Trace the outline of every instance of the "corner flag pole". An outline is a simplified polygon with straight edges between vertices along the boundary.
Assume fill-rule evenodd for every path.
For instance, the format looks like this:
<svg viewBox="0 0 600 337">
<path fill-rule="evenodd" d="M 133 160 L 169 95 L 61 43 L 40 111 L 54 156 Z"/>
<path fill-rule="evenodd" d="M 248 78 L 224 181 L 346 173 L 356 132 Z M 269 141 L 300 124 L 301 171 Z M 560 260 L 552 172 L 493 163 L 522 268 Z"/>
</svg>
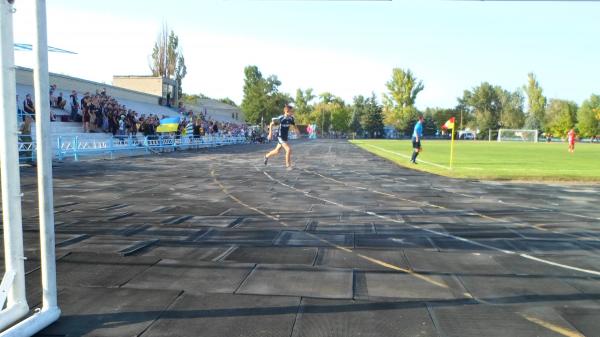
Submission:
<svg viewBox="0 0 600 337">
<path fill-rule="evenodd" d="M 442 124 L 442 129 L 450 129 L 451 131 L 451 142 L 450 161 L 450 169 L 452 169 L 453 159 L 454 138 L 455 121 L 455 117 L 451 117 L 443 126 Z"/>
</svg>

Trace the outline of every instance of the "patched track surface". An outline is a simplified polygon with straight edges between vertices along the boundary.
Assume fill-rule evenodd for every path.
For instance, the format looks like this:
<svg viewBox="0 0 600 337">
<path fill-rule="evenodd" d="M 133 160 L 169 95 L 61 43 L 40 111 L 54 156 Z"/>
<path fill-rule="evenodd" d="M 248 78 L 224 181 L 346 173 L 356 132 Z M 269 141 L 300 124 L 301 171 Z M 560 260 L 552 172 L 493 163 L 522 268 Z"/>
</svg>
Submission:
<svg viewBox="0 0 600 337">
<path fill-rule="evenodd" d="M 58 163 L 54 169 L 57 271 L 61 319 L 38 336 L 449 336 L 600 336 L 600 186 L 466 181 L 435 176 L 399 167 L 343 141 L 292 142 L 296 167 L 291 171 L 284 170 L 282 153 L 265 167 L 261 160 L 271 145 L 230 146 L 218 149 L 116 159 Z M 28 297 L 30 307 L 41 305 L 39 269 L 35 170 L 22 169 L 22 179 Z"/>
</svg>

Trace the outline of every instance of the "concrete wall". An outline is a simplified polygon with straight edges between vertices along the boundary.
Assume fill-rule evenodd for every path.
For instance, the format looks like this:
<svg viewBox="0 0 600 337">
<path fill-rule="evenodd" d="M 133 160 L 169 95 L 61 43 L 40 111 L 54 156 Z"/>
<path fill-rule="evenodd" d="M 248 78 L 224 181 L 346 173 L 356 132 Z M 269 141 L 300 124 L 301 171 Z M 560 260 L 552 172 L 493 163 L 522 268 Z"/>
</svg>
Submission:
<svg viewBox="0 0 600 337">
<path fill-rule="evenodd" d="M 106 89 L 108 95 L 133 101 L 148 103 L 158 105 L 160 96 L 135 91 L 111 85 L 101 83 L 58 74 L 50 73 L 49 84 L 57 84 L 57 90 L 58 92 L 62 91 L 67 100 L 71 90 L 77 90 L 80 96 L 87 91 L 94 93 L 98 90 Z M 33 86 L 33 73 L 32 69 L 21 67 L 16 67 L 16 80 L 17 84 Z"/>
<path fill-rule="evenodd" d="M 131 76 L 130 76 L 113 76 L 113 85 L 119 87 L 129 89 L 146 93 L 162 97 L 162 78 L 158 77 Z"/>
<path fill-rule="evenodd" d="M 202 112 L 206 109 L 209 116 L 216 120 L 225 121 L 232 121 L 238 123 L 245 123 L 245 118 L 242 111 L 238 108 L 221 102 L 216 100 L 208 99 L 200 99 L 195 106 L 186 105 L 187 109 L 191 109 L 195 112 Z M 238 119 L 232 118 L 232 113 L 235 115 L 237 112 Z"/>
<path fill-rule="evenodd" d="M 142 83 L 142 86 L 148 87 L 140 87 L 137 91 L 125 88 L 115 85 L 110 85 L 59 74 L 50 73 L 50 84 L 57 84 L 57 94 L 63 91 L 63 96 L 68 99 L 72 89 L 78 91 L 80 99 L 86 91 L 94 93 L 98 90 L 106 89 L 108 95 L 121 99 L 136 102 L 151 104 L 158 106 L 159 99 L 162 92 L 162 79 L 158 77 L 120 76 L 113 77 L 113 83 L 117 84 L 117 79 L 127 81 L 127 78 L 133 79 L 129 83 Z M 200 99 L 197 106 L 187 106 L 188 109 L 192 109 L 196 113 L 205 111 L 214 119 L 222 121 L 232 121 L 240 123 L 246 122 L 244 116 L 240 109 L 212 99 Z M 16 83 L 33 87 L 33 73 L 32 69 L 21 67 L 16 67 Z M 153 87 L 158 90 L 158 94 L 155 95 L 139 91 L 150 91 Z M 231 114 L 238 114 L 238 119 L 232 119 Z M 24 93 L 22 93 L 20 98 L 21 104 L 24 97 Z M 125 82 L 120 82 L 120 85 L 125 85 Z M 140 78 L 145 79 L 140 82 Z M 33 89 L 30 93 L 33 95 Z M 159 113 L 155 111 L 152 113 Z"/>
</svg>

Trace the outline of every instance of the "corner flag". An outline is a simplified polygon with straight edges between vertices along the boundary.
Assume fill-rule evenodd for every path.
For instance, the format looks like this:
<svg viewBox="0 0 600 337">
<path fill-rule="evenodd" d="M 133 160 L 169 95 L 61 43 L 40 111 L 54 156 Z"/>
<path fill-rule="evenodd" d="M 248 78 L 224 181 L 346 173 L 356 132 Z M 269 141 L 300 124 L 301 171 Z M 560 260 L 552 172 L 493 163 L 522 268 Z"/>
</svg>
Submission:
<svg viewBox="0 0 600 337">
<path fill-rule="evenodd" d="M 450 160 L 450 169 L 452 169 L 453 159 L 454 137 L 455 117 L 451 117 L 443 126 L 442 124 L 442 129 L 450 129 L 451 131 L 451 141 Z"/>
<path fill-rule="evenodd" d="M 454 129 L 455 121 L 455 117 L 451 117 L 442 127 L 444 129 Z"/>
</svg>

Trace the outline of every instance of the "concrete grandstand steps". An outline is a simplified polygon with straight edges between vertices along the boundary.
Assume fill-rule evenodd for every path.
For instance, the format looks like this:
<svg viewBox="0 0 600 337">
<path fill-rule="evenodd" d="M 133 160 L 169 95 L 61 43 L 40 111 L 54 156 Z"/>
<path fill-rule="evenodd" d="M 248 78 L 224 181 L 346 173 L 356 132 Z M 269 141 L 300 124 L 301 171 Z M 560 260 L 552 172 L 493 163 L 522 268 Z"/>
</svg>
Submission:
<svg viewBox="0 0 600 337">
<path fill-rule="evenodd" d="M 62 138 L 66 142 L 71 142 L 76 136 L 80 141 L 85 140 L 93 140 L 97 142 L 106 141 L 112 137 L 111 133 L 98 132 L 94 133 L 83 133 L 82 122 L 62 122 L 56 121 L 50 123 L 52 147 L 55 151 L 58 147 L 58 137 Z M 32 126 L 32 137 L 35 142 L 36 136 L 35 122 Z"/>
<path fill-rule="evenodd" d="M 50 129 L 53 136 L 63 135 L 80 134 L 84 135 L 83 130 L 82 123 L 78 122 L 63 122 L 55 121 L 50 123 Z M 35 121 L 32 125 L 32 136 L 35 138 L 36 131 L 35 126 L 36 128 Z"/>
</svg>

